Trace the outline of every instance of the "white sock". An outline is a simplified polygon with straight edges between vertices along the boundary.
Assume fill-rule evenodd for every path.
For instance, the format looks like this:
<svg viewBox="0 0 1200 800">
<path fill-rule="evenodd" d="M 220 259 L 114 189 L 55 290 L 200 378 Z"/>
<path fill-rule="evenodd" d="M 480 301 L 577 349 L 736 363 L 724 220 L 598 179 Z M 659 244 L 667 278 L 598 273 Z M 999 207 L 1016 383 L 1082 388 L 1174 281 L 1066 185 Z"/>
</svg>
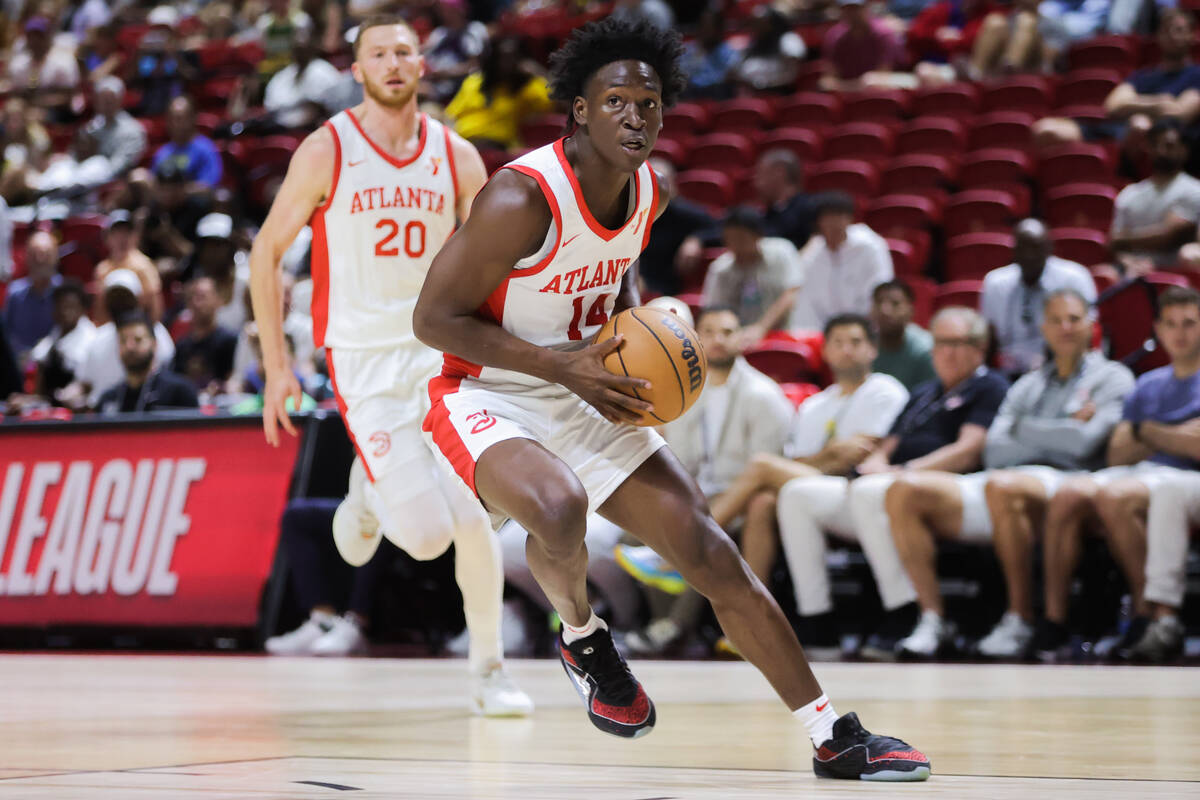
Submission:
<svg viewBox="0 0 1200 800">
<path fill-rule="evenodd" d="M 607 625 L 602 619 L 597 616 L 593 610 L 589 619 L 582 627 L 576 627 L 563 623 L 562 637 L 565 644 L 569 644 L 573 642 L 588 636 L 600 629 L 608 629 Z"/>
<path fill-rule="evenodd" d="M 793 716 L 800 720 L 805 726 L 815 748 L 819 748 L 824 742 L 832 738 L 833 724 L 839 718 L 826 695 L 822 693 L 817 699 L 793 712 Z"/>
</svg>

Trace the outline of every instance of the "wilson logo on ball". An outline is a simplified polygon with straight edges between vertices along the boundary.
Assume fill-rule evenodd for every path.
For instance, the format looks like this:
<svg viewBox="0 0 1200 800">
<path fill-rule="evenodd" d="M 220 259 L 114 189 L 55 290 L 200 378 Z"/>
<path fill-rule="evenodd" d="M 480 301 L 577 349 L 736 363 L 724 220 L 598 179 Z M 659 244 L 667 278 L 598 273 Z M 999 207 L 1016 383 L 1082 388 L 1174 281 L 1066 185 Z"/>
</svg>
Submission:
<svg viewBox="0 0 1200 800">
<path fill-rule="evenodd" d="M 701 387 L 704 377 L 699 357 L 693 344 L 687 333 L 680 325 L 672 320 L 664 318 L 661 324 L 673 333 L 682 343 L 681 355 L 687 365 L 690 391 L 695 391 Z"/>
</svg>

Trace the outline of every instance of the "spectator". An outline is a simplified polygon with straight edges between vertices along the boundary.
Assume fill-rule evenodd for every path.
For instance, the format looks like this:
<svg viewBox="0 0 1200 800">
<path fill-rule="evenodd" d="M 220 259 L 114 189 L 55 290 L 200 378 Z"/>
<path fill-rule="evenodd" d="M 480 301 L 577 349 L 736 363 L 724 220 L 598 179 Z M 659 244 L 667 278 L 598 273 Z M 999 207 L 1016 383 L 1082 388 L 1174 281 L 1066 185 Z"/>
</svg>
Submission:
<svg viewBox="0 0 1200 800">
<path fill-rule="evenodd" d="M 12 170 L 27 166 L 40 168 L 51 147 L 51 143 L 48 133 L 39 120 L 37 109 L 20 97 L 10 97 L 4 104 L 3 116 L 0 120 L 0 143 L 3 147 L 3 173 L 7 176 Z"/>
<path fill-rule="evenodd" d="M 25 170 L 26 197 L 30 202 L 42 200 L 38 212 L 52 219 L 89 213 L 98 205 L 97 190 L 115 177 L 111 161 L 97 151 L 97 140 L 85 127 L 77 128 L 72 140 L 70 153 L 52 156 L 44 170 Z"/>
<path fill-rule="evenodd" d="M 42 397 L 55 398 L 57 391 L 69 385 L 82 365 L 96 332 L 96 327 L 86 315 L 87 295 L 83 285 L 76 280 L 67 278 L 52 290 L 54 328 L 32 349 L 31 360 L 38 365 L 36 393 Z"/>
<path fill-rule="evenodd" d="M 803 39 L 791 29 L 783 13 L 769 5 L 759 5 L 753 11 L 750 22 L 751 40 L 743 52 L 742 58 L 731 72 L 731 79 L 745 91 L 756 92 L 767 91 L 783 93 L 793 92 L 799 72 L 799 65 L 806 55 L 806 48 Z"/>
<path fill-rule="evenodd" d="M 237 335 L 217 323 L 216 316 L 219 300 L 213 279 L 202 275 L 189 282 L 186 292 L 186 303 L 189 319 L 187 333 L 176 340 L 176 351 L 172 367 L 173 371 L 188 378 L 197 391 L 211 396 L 222 393 L 224 383 L 229 379 L 233 369 Z"/>
<path fill-rule="evenodd" d="M 1110 16 L 1110 0 L 1042 0 L 1038 8 L 1040 13 L 1040 31 L 1050 51 L 1055 54 L 1065 52 L 1071 44 L 1089 39 L 1104 31 Z M 1127 33 L 1132 31 L 1121 31 Z"/>
<path fill-rule="evenodd" d="M 1051 255 L 1052 244 L 1045 224 L 1035 219 L 1025 219 L 1014 227 L 1014 263 L 991 271 L 984 278 L 980 311 L 992 326 L 998 351 L 997 356 L 999 368 L 1011 376 L 1017 376 L 1041 366 L 1045 358 L 1045 343 L 1042 328 L 1042 312 L 1046 298 L 1052 293 L 1061 289 L 1071 288 L 1086 299 L 1089 305 L 1095 302 L 1097 296 L 1094 279 L 1082 265 Z"/>
<path fill-rule="evenodd" d="M 889 85 L 889 73 L 901 66 L 905 60 L 901 44 L 892 26 L 869 12 L 862 0 L 838 0 L 840 21 L 825 33 L 821 49 L 822 57 L 826 63 L 826 71 L 821 80 L 822 88 L 831 91 L 851 91 L 874 85 Z"/>
<path fill-rule="evenodd" d="M 1042 329 L 1053 360 L 1022 377 L 1008 393 L 987 433 L 983 465 L 989 469 L 1014 469 L 1005 473 L 973 472 L 966 474 L 908 470 L 891 485 L 886 500 L 894 540 L 916 592 L 922 615 L 914 631 L 898 644 L 902 655 L 928 659 L 954 647 L 955 626 L 946 619 L 936 570 L 937 538 L 984 544 L 993 536 L 993 518 L 989 512 L 990 486 L 1022 486 L 1025 504 L 1043 503 L 1062 477 L 1060 470 L 1077 471 L 1102 467 L 1104 445 L 1121 415 L 1121 405 L 1133 385 L 1133 375 L 1125 366 L 1089 352 L 1093 327 L 1091 301 L 1071 287 L 1052 291 L 1043 299 Z M 995 548 L 1009 581 L 1010 610 L 978 647 L 986 657 L 1021 657 L 1033 638 L 1032 607 L 1029 590 L 1031 537 L 1020 536 L 1003 514 L 1011 508 L 1013 493 L 1006 503 L 990 506 L 999 512 L 995 525 Z"/>
<path fill-rule="evenodd" d="M 710 501 L 720 497 L 757 454 L 780 455 L 793 410 L 779 386 L 740 357 L 741 338 L 739 318 L 731 308 L 710 306 L 698 315 L 696 331 L 708 359 L 708 372 L 705 390 L 692 408 L 680 418 L 664 426 L 661 431 L 677 457 Z M 669 615 L 654 620 L 643 630 L 630 633 L 626 641 L 631 650 L 638 653 L 660 653 L 692 632 L 705 605 L 701 595 L 689 590 L 673 602 Z M 749 563 L 760 580 L 767 581 L 774 561 L 774 535 L 758 533 L 744 542 Z M 661 560 L 649 548 L 620 548 L 616 559 L 636 577 L 645 578 L 658 573 Z M 745 509 L 745 527 L 773 528 L 774 506 L 772 500 Z"/>
<path fill-rule="evenodd" d="M 987 60 L 995 51 L 994 40 L 1007 36 L 1008 22 L 989 0 L 940 0 L 925 7 L 913 20 L 908 30 L 907 41 L 913 61 L 928 61 L 954 65 L 969 77 L 977 79 L 986 75 Z M 985 25 L 989 34 L 982 36 Z"/>
<path fill-rule="evenodd" d="M 878 354 L 872 366 L 873 371 L 894 377 L 910 391 L 920 384 L 936 377 L 931 360 L 932 340 L 930 333 L 912 321 L 914 310 L 914 298 L 912 290 L 906 282 L 894 279 L 880 284 L 873 290 L 871 317 L 879 332 Z"/>
<path fill-rule="evenodd" d="M 705 240 L 712 238 L 717 224 L 704 208 L 678 195 L 675 169 L 671 163 L 655 155 L 650 160 L 651 166 L 667 185 L 670 202 L 651 228 L 649 240 L 638 261 L 638 274 L 648 289 L 658 294 L 673 295 L 680 293 L 684 281 L 700 268 Z"/>
<path fill-rule="evenodd" d="M 554 107 L 542 67 L 526 56 L 520 39 L 509 36 L 490 42 L 484 51 L 479 72 L 469 75 L 462 83 L 457 93 L 445 109 L 458 134 L 479 146 L 509 149 L 520 146 L 520 123 L 530 116 L 548 111 Z"/>
<path fill-rule="evenodd" d="M 261 415 L 264 405 L 263 390 L 265 386 L 265 371 L 257 328 L 253 323 L 246 325 L 250 330 L 249 340 L 253 355 L 253 362 L 242 377 L 241 393 L 249 395 L 234 403 L 230 408 L 230 413 L 234 415 Z M 293 398 L 289 396 L 286 400 L 285 407 L 290 414 L 316 409 L 316 401 L 306 393 L 302 392 L 299 410 L 296 408 Z M 288 359 L 288 366 L 299 382 L 303 382 L 303 377 L 297 370 L 295 364 L 296 345 L 293 337 L 285 332 L 284 336 Z"/>
<path fill-rule="evenodd" d="M 26 264 L 27 276 L 11 281 L 3 309 L 4 326 L 18 363 L 23 364 L 27 361 L 29 353 L 39 340 L 49 334 L 54 324 L 52 292 L 62 281 L 58 271 L 58 242 L 51 233 L 39 230 L 30 234 L 26 244 Z"/>
<path fill-rule="evenodd" d="M 106 0 L 84 0 L 71 17 L 70 28 L 77 40 L 82 40 L 88 32 L 96 28 L 107 26 L 112 20 L 113 15 Z"/>
<path fill-rule="evenodd" d="M 724 221 L 722 231 L 727 250 L 711 264 L 702 289 L 702 303 L 707 306 L 719 305 L 734 308 L 743 328 L 744 345 L 759 341 L 768 331 L 783 328 L 802 282 L 798 255 L 794 246 L 786 239 L 763 236 L 761 215 L 751 208 L 742 206 L 731 210 Z"/>
<path fill-rule="evenodd" d="M 120 362 L 124 369 L 124 381 L 107 388 L 98 399 L 97 408 L 100 414 L 131 413 L 176 408 L 198 408 L 197 393 L 185 379 L 155 365 L 156 344 L 153 324 L 144 314 L 134 311 L 119 318 L 115 329 L 118 337 Z"/>
<path fill-rule="evenodd" d="M 855 207 L 853 198 L 843 192 L 831 192 L 821 197 L 816 204 L 816 234 L 799 253 L 802 287 L 797 297 L 790 327 L 821 329 L 828 320 L 840 314 L 853 313 L 864 315 L 870 312 L 874 287 L 894 277 L 890 251 L 885 240 L 863 223 L 854 223 Z"/>
<path fill-rule="evenodd" d="M 633 21 L 642 21 L 663 30 L 668 30 L 675 27 L 675 15 L 671 7 L 663 0 L 616 0 L 613 4 L 612 16 Z"/>
<path fill-rule="evenodd" d="M 13 225 L 11 212 L 6 202 L 0 196 L 0 283 L 6 283 L 11 279 L 14 269 L 12 253 Z"/>
<path fill-rule="evenodd" d="M 136 170 L 137 179 L 130 182 L 131 196 L 127 204 L 137 210 L 133 213 L 134 221 L 141 224 L 141 249 L 157 264 L 161 274 L 170 274 L 194 255 L 197 225 L 211 207 L 210 197 L 205 193 L 190 193 L 186 173 L 173 161 L 168 160 L 154 173 Z"/>
<path fill-rule="evenodd" d="M 1151 156 L 1152 173 L 1150 177 L 1122 189 L 1115 200 L 1110 245 L 1127 274 L 1141 275 L 1157 267 L 1174 263 L 1183 244 L 1196 236 L 1197 222 L 1200 218 L 1200 181 L 1182 171 L 1188 155 L 1179 124 L 1172 120 L 1160 120 L 1151 128 L 1146 140 Z"/>
<path fill-rule="evenodd" d="M 758 199 L 766 209 L 763 220 L 764 235 L 785 238 L 801 249 L 810 239 L 815 223 L 815 198 L 803 192 L 803 167 L 798 157 L 790 150 L 779 148 L 768 151 L 758 158 L 753 175 L 754 186 Z"/>
<path fill-rule="evenodd" d="M 0 91 L 28 93 L 30 100 L 40 107 L 62 113 L 68 108 L 72 91 L 80 84 L 80 74 L 73 52 L 65 48 L 55 46 L 53 26 L 45 16 L 32 16 L 24 24 L 24 48 L 14 49 L 8 64 L 6 80 L 0 83 Z"/>
<path fill-rule="evenodd" d="M 212 278 L 219 302 L 216 314 L 217 324 L 230 331 L 240 331 L 248 318 L 247 308 L 248 276 L 244 263 L 239 269 L 237 247 L 232 238 L 234 234 L 232 217 L 222 213 L 211 213 L 202 218 L 196 226 L 196 258 L 195 266 L 199 268 L 197 274 Z"/>
<path fill-rule="evenodd" d="M 92 279 L 101 284 L 108 274 L 117 269 L 127 269 L 137 275 L 141 284 L 141 295 L 144 300 L 145 310 L 154 322 L 161 320 L 163 313 L 162 281 L 156 266 L 136 245 L 137 237 L 128 211 L 118 209 L 110 214 L 107 224 L 105 240 L 110 256 L 97 265 Z M 97 302 L 93 314 L 100 323 L 108 321 L 102 302 Z"/>
<path fill-rule="evenodd" d="M 82 74 L 86 74 L 93 85 L 108 77 L 115 77 L 125 73 L 125 56 L 120 48 L 118 37 L 121 27 L 118 23 L 110 23 L 103 26 L 90 29 L 81 40 L 78 56 L 79 67 Z"/>
<path fill-rule="evenodd" d="M 151 167 L 155 174 L 161 178 L 171 167 L 183 174 L 187 181 L 210 189 L 216 187 L 221 180 L 223 167 L 221 157 L 214 143 L 207 137 L 197 132 L 195 125 L 195 109 L 191 100 L 182 96 L 172 100 L 167 111 L 167 127 L 169 141 L 161 146 L 154 155 Z"/>
<path fill-rule="evenodd" d="M 312 19 L 303 10 L 293 7 L 291 0 L 268 0 L 268 10 L 255 21 L 255 35 L 262 43 L 265 55 L 258 65 L 258 72 L 265 82 L 290 62 L 293 37 L 296 30 L 303 28 L 311 31 L 314 27 Z"/>
<path fill-rule="evenodd" d="M 908 398 L 908 392 L 893 378 L 871 372 L 870 364 L 875 355 L 874 331 L 868 319 L 853 314 L 836 316 L 827 323 L 822 354 L 834 377 L 833 385 L 805 400 L 798 409 L 780 456 L 774 446 L 757 451 L 742 472 L 712 502 L 713 518 L 725 528 L 743 515 L 742 549 L 748 564 L 765 583 L 778 553 L 775 506 L 780 488 L 793 478 L 826 475 L 847 477 L 886 434 Z M 832 617 L 828 586 L 795 582 L 794 586 L 801 624 L 800 638 L 810 656 L 833 657 L 840 651 L 839 638 Z"/>
<path fill-rule="evenodd" d="M 115 76 L 108 76 L 95 83 L 93 93 L 93 105 L 96 115 L 88 122 L 86 129 L 95 139 L 98 152 L 108 159 L 114 175 L 122 175 L 139 163 L 147 145 L 145 128 L 121 107 L 126 90 L 123 82 Z"/>
<path fill-rule="evenodd" d="M 829 607 L 825 559 L 824 531 L 860 543 L 876 580 L 885 613 L 878 630 L 868 640 L 861 653 L 871 659 L 893 658 L 895 642 L 911 632 L 918 620 L 915 592 L 894 545 L 885 501 L 889 487 L 904 471 L 925 470 L 965 473 L 979 468 L 987 431 L 1006 393 L 1007 381 L 984 366 L 988 335 L 987 322 L 971 309 L 953 306 L 942 309 L 930 324 L 934 339 L 933 361 L 938 378 L 917 387 L 885 437 L 856 466 L 857 480 L 839 476 L 798 477 L 783 485 L 778 496 L 778 516 L 782 545 L 798 587 L 818 587 L 808 608 L 813 612 Z"/>
<path fill-rule="evenodd" d="M 740 52 L 727 41 L 723 15 L 711 8 L 706 8 L 701 14 L 697 24 L 696 37 L 685 44 L 681 67 L 689 80 L 683 96 L 687 99 L 708 99 L 719 100 L 729 98 L 733 92 L 729 79 L 730 73 L 740 58 Z"/>
<path fill-rule="evenodd" d="M 1111 467 L 1091 475 L 1067 477 L 1052 498 L 1046 511 L 1044 563 L 1045 618 L 1035 633 L 1033 649 L 1042 660 L 1055 660 L 1068 639 L 1067 610 L 1073 573 L 1078 564 L 1085 524 L 1094 513 L 1102 521 L 1110 550 L 1127 580 L 1136 615 L 1115 651 L 1131 651 L 1149 631 L 1146 593 L 1147 557 L 1146 527 L 1149 499 L 1161 483 L 1175 479 L 1182 470 L 1200 470 L 1195 443 L 1197 421 L 1200 417 L 1200 295 L 1191 289 L 1171 288 L 1161 294 L 1155 332 L 1172 364 L 1143 374 L 1126 400 L 1122 417 L 1109 442 L 1107 460 Z M 1182 639 L 1182 628 L 1167 622 L 1154 625 L 1147 647 L 1158 638 L 1152 649 L 1166 656 L 1178 653 Z M 1165 567 L 1157 550 L 1154 573 L 1159 581 Z M 1168 617 L 1156 608 L 1156 617 Z"/>
<path fill-rule="evenodd" d="M 110 321 L 99 326 L 72 384 L 59 395 L 64 403 L 72 408 L 95 407 L 103 390 L 120 382 L 123 375 L 120 356 L 119 338 L 115 323 Z M 144 312 L 140 278 L 130 270 L 114 270 L 105 277 L 102 285 L 105 310 L 110 320 L 116 320 L 132 312 Z M 154 323 L 153 331 L 156 342 L 155 364 L 163 366 L 170 364 L 175 352 L 174 344 L 165 328 L 159 323 Z"/>
<path fill-rule="evenodd" d="M 152 11 L 148 20 L 153 27 L 142 36 L 133 59 L 131 85 L 142 93 L 138 109 L 139 116 L 157 116 L 169 110 L 172 103 L 183 95 L 187 85 L 202 78 L 198 57 L 195 52 L 182 49 L 180 38 L 176 29 L 178 13 L 170 6 L 160 6 Z"/>
<path fill-rule="evenodd" d="M 480 57 L 483 53 L 488 41 L 488 32 L 485 24 L 471 19 L 465 0 L 440 0 L 436 7 L 442 24 L 431 32 L 422 49 L 426 66 L 424 78 L 431 86 L 429 96 L 441 103 L 446 103 L 456 94 L 463 79 L 471 73 L 477 71 Z"/>
<path fill-rule="evenodd" d="M 314 127 L 339 108 L 344 80 L 338 69 L 319 56 L 312 32 L 305 28 L 296 28 L 292 44 L 292 62 L 275 74 L 267 84 L 264 97 L 264 107 L 278 125 L 284 128 L 303 128 Z"/>
<path fill-rule="evenodd" d="M 1200 112 L 1200 67 L 1191 64 L 1191 49 L 1194 39 L 1193 24 L 1190 16 L 1182 10 L 1166 9 L 1161 13 L 1157 39 L 1161 56 L 1160 65 L 1135 71 L 1110 92 L 1103 105 L 1110 120 L 1097 124 L 1083 125 L 1069 118 L 1049 117 L 1038 121 L 1034 127 L 1035 140 L 1042 145 L 1089 139 L 1120 139 L 1126 161 L 1136 163 L 1142 155 L 1144 138 L 1153 123 L 1160 119 L 1174 119 L 1185 125 L 1190 125 Z"/>
<path fill-rule="evenodd" d="M 1149 499 L 1146 528 L 1144 608 L 1149 621 L 1143 635 L 1122 655 L 1133 661 L 1151 663 L 1165 663 L 1178 656 L 1182 649 L 1184 629 L 1180 617 L 1186 586 L 1189 532 L 1200 524 L 1200 472 L 1193 470 L 1180 470 L 1159 480 Z"/>
</svg>

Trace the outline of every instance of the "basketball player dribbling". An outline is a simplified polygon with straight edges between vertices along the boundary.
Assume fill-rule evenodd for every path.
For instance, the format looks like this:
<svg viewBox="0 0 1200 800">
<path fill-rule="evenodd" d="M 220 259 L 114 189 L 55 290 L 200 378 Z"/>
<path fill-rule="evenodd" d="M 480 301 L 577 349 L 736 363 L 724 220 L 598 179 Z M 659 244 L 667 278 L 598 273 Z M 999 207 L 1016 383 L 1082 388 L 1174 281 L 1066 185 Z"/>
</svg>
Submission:
<svg viewBox="0 0 1200 800">
<path fill-rule="evenodd" d="M 604 622 L 593 613 L 586 596 L 585 519 L 593 509 L 664 555 L 712 603 L 724 631 L 805 725 L 816 749 L 813 770 L 822 777 L 920 781 L 930 775 L 929 759 L 903 741 L 867 733 L 853 713 L 837 718 L 780 609 L 709 514 L 704 496 L 655 431 L 627 424 L 649 405 L 627 394 L 646 382 L 608 373 L 601 358 L 619 345 L 619 336 L 593 345 L 589 341 L 611 314 L 639 303 L 631 266 L 645 245 L 650 226 L 668 202 L 659 179 L 646 163 L 662 125 L 662 105 L 673 101 L 683 84 L 678 34 L 610 18 L 578 28 L 551 60 L 554 97 L 569 103 L 575 131 L 567 137 L 523 156 L 496 173 L 477 198 L 472 215 L 435 258 L 415 309 L 414 324 L 419 339 L 447 354 L 442 374 L 429 383 L 432 406 L 424 425 L 436 449 L 495 516 L 511 517 L 526 528 L 528 565 L 563 621 L 559 644 L 562 663 L 578 689 L 593 725 L 606 732 L 631 738 L 649 732 L 655 722 L 654 706 L 619 654 Z"/>
<path fill-rule="evenodd" d="M 383 534 L 418 560 L 434 559 L 455 543 L 456 578 L 462 593 L 468 631 L 473 710 L 488 716 L 526 716 L 533 710 L 531 700 L 513 684 L 503 669 L 500 628 L 503 579 L 498 543 L 477 500 L 434 459 L 419 428 L 427 405 L 426 383 L 439 369 L 442 355 L 421 344 L 413 335 L 412 312 L 432 257 L 467 215 L 487 175 L 476 148 L 417 110 L 417 86 L 424 68 L 416 34 L 399 16 L 378 16 L 362 22 L 354 48 L 353 75 L 364 87 L 364 103 L 336 115 L 301 142 L 251 252 L 251 291 L 266 371 L 263 422 L 268 443 L 278 444 L 278 426 L 295 435 L 286 403 L 298 408 L 301 388 L 285 364 L 279 259 L 304 225 L 312 225 L 313 322 L 316 347 L 324 346 L 338 404 L 357 451 L 350 489 L 334 520 L 334 538 L 343 557 L 351 564 L 362 565 L 373 555 Z"/>
</svg>

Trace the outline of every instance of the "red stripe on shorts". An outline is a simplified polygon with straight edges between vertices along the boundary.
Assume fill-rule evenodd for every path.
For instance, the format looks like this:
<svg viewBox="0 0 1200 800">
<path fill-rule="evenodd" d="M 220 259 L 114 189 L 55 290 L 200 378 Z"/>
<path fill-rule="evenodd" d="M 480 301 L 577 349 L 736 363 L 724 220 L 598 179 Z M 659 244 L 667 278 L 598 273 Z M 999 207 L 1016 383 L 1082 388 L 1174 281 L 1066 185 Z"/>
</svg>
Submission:
<svg viewBox="0 0 1200 800">
<path fill-rule="evenodd" d="M 348 410 L 344 399 L 338 388 L 335 372 L 333 349 L 328 349 L 326 358 L 332 389 L 347 432 L 358 456 L 363 465 L 369 480 L 374 484 L 375 480 L 368 462 L 359 446 L 348 417 Z"/>
<path fill-rule="evenodd" d="M 423 421 L 422 430 L 430 433 L 434 442 L 464 483 L 477 495 L 475 480 L 476 463 L 451 420 L 443 398 L 458 391 L 463 378 L 440 375 L 431 379 L 428 386 L 431 408 Z"/>
</svg>

